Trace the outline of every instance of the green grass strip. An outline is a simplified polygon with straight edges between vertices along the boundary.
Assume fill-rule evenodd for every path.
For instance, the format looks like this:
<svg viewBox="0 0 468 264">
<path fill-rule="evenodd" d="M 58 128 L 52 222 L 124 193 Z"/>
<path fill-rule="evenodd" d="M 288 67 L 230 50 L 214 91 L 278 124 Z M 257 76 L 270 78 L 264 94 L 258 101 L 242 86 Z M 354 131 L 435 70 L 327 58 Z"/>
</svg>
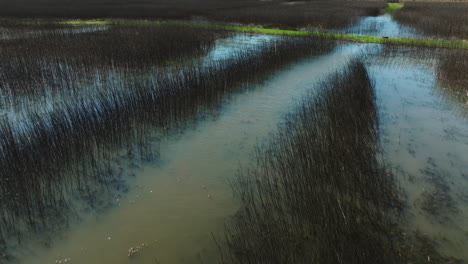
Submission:
<svg viewBox="0 0 468 264">
<path fill-rule="evenodd" d="M 66 21 L 58 22 L 58 24 L 69 25 L 77 26 L 82 25 L 108 25 L 116 23 L 111 21 L 95 20 L 68 20 L 70 21 Z"/>
<path fill-rule="evenodd" d="M 383 9 L 387 12 L 390 12 L 402 9 L 404 5 L 401 3 L 389 3 L 385 9 Z"/>
<path fill-rule="evenodd" d="M 288 30 L 260 28 L 252 27 L 232 26 L 209 24 L 197 24 L 182 22 L 166 22 L 158 21 L 136 20 L 74 20 L 70 21 L 57 22 L 61 24 L 72 25 L 174 25 L 192 27 L 207 28 L 241 33 L 256 34 L 297 37 L 309 37 L 322 38 L 355 43 L 372 43 L 393 45 L 406 46 L 426 47 L 433 48 L 464 49 L 468 49 L 468 42 L 460 41 L 433 40 L 427 39 L 386 38 L 378 37 L 350 35 L 326 33 L 310 32 Z"/>
</svg>

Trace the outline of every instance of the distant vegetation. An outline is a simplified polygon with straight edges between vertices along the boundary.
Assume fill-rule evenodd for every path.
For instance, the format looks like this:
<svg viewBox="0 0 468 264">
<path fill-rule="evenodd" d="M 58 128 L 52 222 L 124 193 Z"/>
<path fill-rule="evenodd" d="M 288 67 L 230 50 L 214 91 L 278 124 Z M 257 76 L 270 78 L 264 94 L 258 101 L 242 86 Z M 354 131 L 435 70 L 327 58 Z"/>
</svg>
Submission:
<svg viewBox="0 0 468 264">
<path fill-rule="evenodd" d="M 357 18 L 363 16 L 376 16 L 385 8 L 386 3 L 382 1 L 312 1 L 308 2 L 277 3 L 266 6 L 251 7 L 232 9 L 226 9 L 207 15 L 212 18 L 218 21 L 229 22 L 237 22 L 245 24 L 254 24 L 266 26 L 288 27 L 295 28 L 308 25 L 322 29 L 338 28 L 348 26 L 357 20 Z"/>
<path fill-rule="evenodd" d="M 129 71 L 141 70 L 164 65 L 170 62 L 175 63 L 205 54 L 214 44 L 215 39 L 223 33 L 201 28 L 189 28 L 175 25 L 140 27 L 102 27 L 98 26 L 84 27 L 70 27 L 53 24 L 35 25 L 5 26 L 5 34 L 9 39 L 0 41 L 0 91 L 5 94 L 17 95 L 24 94 L 42 95 L 44 89 L 56 91 L 60 90 L 64 94 L 92 82 L 92 76 L 99 72 L 104 76 L 111 70 L 119 69 Z"/>
<path fill-rule="evenodd" d="M 439 62 L 437 67 L 439 80 L 442 87 L 448 89 L 462 104 L 465 109 L 464 112 L 468 114 L 468 52 L 459 50 L 451 50 L 443 53 L 439 56 Z"/>
<path fill-rule="evenodd" d="M 38 0 L 19 0 L 15 2 L 3 0 L 0 4 L 0 16 L 64 18 L 71 18 L 75 17 L 84 18 L 136 18 L 159 19 L 189 19 L 199 17 L 224 22 L 254 23 L 269 26 L 294 27 L 310 25 L 323 28 L 344 27 L 352 23 L 360 16 L 374 16 L 380 13 L 386 6 L 386 1 L 343 1 L 339 0 L 329 1 L 292 2 L 282 1 L 234 0 L 171 0 L 123 1 L 119 0 L 109 1 L 96 1 L 86 0 L 82 1 Z"/>
<path fill-rule="evenodd" d="M 215 0 L 137 0 L 133 1 L 113 0 L 69 0 L 65 1 L 59 0 L 19 0 L 15 2 L 7 0 L 0 0 L 0 16 L 31 17 L 31 16 L 42 17 L 78 17 L 82 18 L 99 17 L 116 17 L 139 18 L 187 18 L 203 11 L 243 7 L 253 5 L 265 5 L 271 3 L 254 0 L 225 0 L 221 1 Z"/>
<path fill-rule="evenodd" d="M 400 10 L 396 11 L 393 15 L 395 19 L 401 23 L 420 29 L 428 35 L 443 38 L 451 38 L 468 39 L 468 2 L 405 2 L 405 6 Z"/>
</svg>

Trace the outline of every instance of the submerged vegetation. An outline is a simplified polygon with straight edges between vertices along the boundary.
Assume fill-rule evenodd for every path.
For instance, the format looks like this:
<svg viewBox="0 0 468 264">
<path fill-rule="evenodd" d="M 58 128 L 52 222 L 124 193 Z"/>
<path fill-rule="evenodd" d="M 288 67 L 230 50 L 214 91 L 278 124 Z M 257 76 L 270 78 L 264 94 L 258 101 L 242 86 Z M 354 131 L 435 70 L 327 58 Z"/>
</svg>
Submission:
<svg viewBox="0 0 468 264">
<path fill-rule="evenodd" d="M 241 200 L 241 210 L 226 225 L 226 247 L 223 260 L 232 263 L 398 263 L 399 257 L 393 244 L 393 227 L 401 209 L 397 187 L 392 174 L 382 164 L 378 154 L 378 121 L 374 90 L 365 68 L 360 62 L 354 61 L 345 71 L 334 74 L 321 83 L 319 91 L 306 97 L 288 117 L 265 149 L 257 151 L 255 168 L 241 171 L 234 188 Z"/>
</svg>

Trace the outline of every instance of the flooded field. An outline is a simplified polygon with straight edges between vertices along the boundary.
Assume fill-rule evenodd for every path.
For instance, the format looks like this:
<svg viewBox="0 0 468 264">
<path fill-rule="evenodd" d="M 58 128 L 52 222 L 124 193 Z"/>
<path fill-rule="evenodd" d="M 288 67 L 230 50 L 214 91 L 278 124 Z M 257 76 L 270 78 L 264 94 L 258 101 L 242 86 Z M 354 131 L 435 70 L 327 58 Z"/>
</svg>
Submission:
<svg viewBox="0 0 468 264">
<path fill-rule="evenodd" d="M 254 166 L 256 152 L 284 122 L 284 118 L 304 96 L 317 90 L 321 81 L 344 68 L 352 59 L 361 58 L 374 85 L 379 121 L 379 140 L 383 161 L 394 173 L 404 206 L 399 224 L 408 235 L 415 232 L 433 242 L 441 255 L 458 259 L 460 264 L 468 262 L 468 175 L 468 122 L 463 113 L 466 109 L 458 102 L 447 100 L 437 78 L 436 68 L 437 58 L 429 59 L 410 55 L 396 50 L 393 56 L 385 56 L 383 45 L 339 43 L 268 73 L 264 79 L 248 79 L 240 84 L 241 88 L 229 93 L 216 95 L 214 106 L 195 111 L 180 109 L 178 113 L 194 115 L 188 124 L 174 126 L 169 122 L 155 128 L 150 126 L 143 139 L 144 149 L 153 154 L 151 159 L 133 158 L 125 148 L 111 148 L 109 167 L 123 175 L 103 187 L 92 191 L 87 200 L 70 195 L 66 200 L 72 201 L 63 214 L 74 215 L 59 228 L 47 228 L 37 234 L 27 233 L 20 243 L 10 237 L 3 244 L 0 238 L 0 250 L 7 249 L 1 263 L 84 263 L 88 264 L 109 263 L 220 263 L 219 243 L 222 239 L 226 220 L 238 212 L 240 204 L 239 197 L 233 195 L 232 184 L 241 168 L 245 169 Z M 268 49 L 263 44 L 280 39 L 276 37 L 249 35 L 234 35 L 217 39 L 207 52 L 196 59 L 202 72 L 218 62 L 221 70 L 231 66 L 222 62 L 237 60 L 241 52 Z M 361 19 L 358 24 L 338 32 L 373 36 L 422 37 L 415 30 L 401 26 L 388 15 Z M 33 100 L 24 102 L 12 110 L 4 103 L 0 113 L 2 120 L 20 118 L 24 115 L 17 113 L 31 111 Z M 50 90 L 43 98 L 41 113 L 57 111 L 56 101 L 72 99 L 77 94 L 61 97 Z M 90 31 L 79 28 L 66 30 L 66 34 L 87 34 L 108 29 L 100 26 Z M 108 93 L 133 96 L 135 91 L 128 91 L 124 85 Z M 177 69 L 177 65 L 165 65 L 166 70 Z M 69 188 L 76 191 L 82 182 Z M 0 39 L 7 39 L 9 34 L 3 34 Z M 9 94 L 2 94 L 5 103 Z M 24 31 L 24 38 L 31 34 Z"/>
<path fill-rule="evenodd" d="M 419 229 L 439 241 L 440 247 L 451 255 L 467 260 L 465 248 L 468 243 L 467 200 L 466 192 L 468 167 L 466 162 L 468 147 L 468 138 L 466 132 L 468 128 L 466 120 L 460 115 L 456 106 L 448 104 L 435 92 L 436 86 L 430 64 L 421 64 L 416 69 L 402 66 L 397 70 L 382 66 L 371 67 L 371 72 L 375 72 L 376 79 L 380 100 L 382 119 L 382 144 L 388 159 L 398 174 L 401 187 L 405 190 L 408 213 L 407 219 L 409 225 Z"/>
</svg>

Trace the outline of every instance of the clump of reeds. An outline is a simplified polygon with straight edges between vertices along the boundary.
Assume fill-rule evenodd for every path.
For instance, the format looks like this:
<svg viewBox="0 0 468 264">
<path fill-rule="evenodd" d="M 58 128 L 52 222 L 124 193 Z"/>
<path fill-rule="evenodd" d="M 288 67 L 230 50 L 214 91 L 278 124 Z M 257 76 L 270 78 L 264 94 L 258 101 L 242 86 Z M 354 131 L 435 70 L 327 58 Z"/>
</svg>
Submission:
<svg viewBox="0 0 468 264">
<path fill-rule="evenodd" d="M 150 70 L 144 74 L 129 74 L 124 70 L 115 69 L 112 74 L 95 76 L 104 80 L 93 82 L 85 92 L 59 96 L 57 100 L 26 105 L 22 109 L 0 120 L 0 168 L 0 222 L 1 236 L 8 237 L 13 235 L 20 239 L 25 232 L 33 232 L 66 222 L 67 211 L 74 211 L 70 202 L 70 193 L 76 192 L 93 204 L 96 192 L 94 186 L 99 186 L 104 189 L 114 182 L 120 180 L 121 170 L 112 163 L 112 158 L 124 149 L 129 159 L 147 160 L 157 156 L 157 151 L 148 147 L 149 138 L 154 135 L 161 136 L 168 132 L 171 127 L 182 127 L 219 105 L 225 96 L 241 90 L 266 78 L 269 74 L 305 57 L 331 50 L 333 42 L 295 38 L 279 38 L 238 52 L 229 60 L 215 61 L 201 65 L 168 69 Z"/>
<path fill-rule="evenodd" d="M 468 79 L 466 75 L 468 71 L 468 52 L 461 50 L 449 50 L 443 52 L 438 56 L 439 60 L 437 66 L 437 75 L 440 83 L 443 88 L 447 88 L 465 107 L 468 107 Z"/>
<path fill-rule="evenodd" d="M 49 24 L 37 26 L 30 26 L 28 34 L 15 32 L 7 35 L 5 39 L 0 40 L 0 91 L 5 94 L 18 95 L 32 93 L 35 97 L 47 90 L 64 92 L 88 85 L 99 79 L 112 78 L 107 75 L 115 69 L 124 70 L 131 73 L 169 64 L 179 64 L 193 57 L 198 57 L 203 55 L 214 46 L 215 39 L 224 33 L 201 28 L 191 28 L 173 25 L 133 26 L 110 27 L 102 26 L 68 27 Z"/>
<path fill-rule="evenodd" d="M 449 38 L 468 39 L 468 25 L 466 22 L 468 19 L 468 3 L 464 2 L 406 2 L 403 8 L 393 13 L 393 17 L 401 23 L 420 29 L 425 33 L 431 36 Z"/>
<path fill-rule="evenodd" d="M 392 237 L 392 227 L 401 208 L 394 179 L 379 159 L 378 150 L 378 118 L 373 85 L 363 64 L 354 60 L 344 71 L 336 73 L 321 83 L 321 87 L 316 93 L 306 96 L 280 127 L 264 150 L 258 150 L 256 156 L 257 165 L 253 169 L 240 171 L 238 181 L 234 185 L 234 189 L 241 199 L 241 208 L 238 214 L 227 222 L 223 261 L 231 263 L 398 263 L 399 257 L 394 247 Z"/>
</svg>

